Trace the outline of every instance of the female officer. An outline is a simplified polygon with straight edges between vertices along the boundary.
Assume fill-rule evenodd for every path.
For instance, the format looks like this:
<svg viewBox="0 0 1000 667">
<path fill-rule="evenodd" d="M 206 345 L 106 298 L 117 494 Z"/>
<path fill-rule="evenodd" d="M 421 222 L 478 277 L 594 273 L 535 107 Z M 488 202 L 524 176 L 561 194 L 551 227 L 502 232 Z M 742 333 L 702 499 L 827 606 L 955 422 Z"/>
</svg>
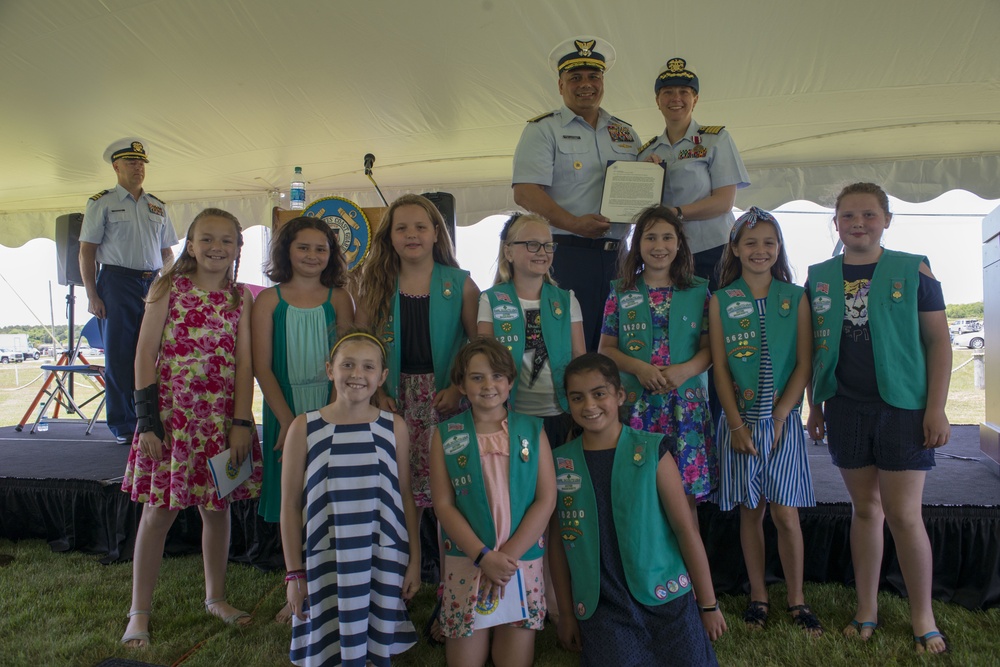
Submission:
<svg viewBox="0 0 1000 667">
<path fill-rule="evenodd" d="M 685 224 L 684 229 L 695 260 L 695 274 L 709 280 L 709 287 L 714 292 L 717 287 L 717 266 L 728 239 L 728 234 L 735 220 L 732 211 L 737 189 L 750 185 L 749 177 L 732 139 L 722 126 L 701 126 L 691 117 L 699 98 L 699 79 L 682 58 L 671 58 L 658 75 L 654 85 L 656 103 L 665 120 L 665 132 L 644 144 L 637 158 L 666 164 L 667 176 L 662 203 L 670 207 Z"/>
</svg>

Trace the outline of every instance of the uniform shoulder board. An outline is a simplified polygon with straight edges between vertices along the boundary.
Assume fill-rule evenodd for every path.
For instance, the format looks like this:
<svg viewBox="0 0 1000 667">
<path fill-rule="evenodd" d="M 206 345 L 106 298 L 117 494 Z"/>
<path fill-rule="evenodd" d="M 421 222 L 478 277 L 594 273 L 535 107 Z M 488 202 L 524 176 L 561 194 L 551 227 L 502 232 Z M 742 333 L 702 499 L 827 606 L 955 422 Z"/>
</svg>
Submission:
<svg viewBox="0 0 1000 667">
<path fill-rule="evenodd" d="M 639 150 L 639 154 L 640 153 L 644 151 L 656 142 L 659 137 L 658 136 L 651 139 L 644 144 L 643 144 Z"/>
<path fill-rule="evenodd" d="M 105 195 L 111 191 L 109 190 L 104 190 L 96 194 L 91 197 L 90 198 L 91 201 L 96 201 L 98 200 Z"/>
<path fill-rule="evenodd" d="M 148 197 L 154 200 L 164 206 L 167 206 L 164 202 L 154 195 L 150 193 L 145 193 Z"/>
<path fill-rule="evenodd" d="M 699 128 L 698 133 L 701 134 L 713 134 L 713 135 L 721 133 L 725 126 L 704 126 Z"/>
<path fill-rule="evenodd" d="M 539 121 L 552 116 L 555 114 L 555 111 L 549 111 L 551 112 L 544 113 L 528 120 L 527 122 L 532 123 L 539 122 Z"/>
</svg>

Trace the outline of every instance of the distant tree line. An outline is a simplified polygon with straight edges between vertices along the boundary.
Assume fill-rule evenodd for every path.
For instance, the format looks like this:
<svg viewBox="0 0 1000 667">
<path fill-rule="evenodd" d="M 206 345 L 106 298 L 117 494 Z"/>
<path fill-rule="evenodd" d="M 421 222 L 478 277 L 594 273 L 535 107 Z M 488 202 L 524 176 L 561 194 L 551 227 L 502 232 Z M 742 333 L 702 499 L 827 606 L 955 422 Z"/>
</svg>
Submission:
<svg viewBox="0 0 1000 667">
<path fill-rule="evenodd" d="M 37 325 L 32 326 L 28 325 L 12 325 L 8 326 L 0 327 L 0 334 L 27 334 L 29 343 L 33 347 L 37 348 L 43 345 L 52 345 L 52 339 L 47 329 Z M 68 342 L 68 325 L 57 325 L 52 330 L 59 345 L 65 348 Z M 83 324 L 74 326 L 75 332 L 74 340 L 78 340 Z"/>
<path fill-rule="evenodd" d="M 983 302 L 975 302 L 977 303 L 959 304 L 950 304 L 946 306 L 946 316 L 949 320 L 958 319 L 964 319 L 973 318 L 982 319 L 984 315 L 984 306 Z"/>
</svg>

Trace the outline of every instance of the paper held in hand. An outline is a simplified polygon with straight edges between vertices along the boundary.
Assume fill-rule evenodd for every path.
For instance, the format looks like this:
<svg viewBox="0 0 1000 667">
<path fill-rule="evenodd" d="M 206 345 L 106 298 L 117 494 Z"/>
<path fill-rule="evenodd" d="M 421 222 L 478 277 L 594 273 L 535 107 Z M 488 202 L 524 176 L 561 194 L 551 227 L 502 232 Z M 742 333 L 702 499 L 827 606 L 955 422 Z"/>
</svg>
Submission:
<svg viewBox="0 0 1000 667">
<path fill-rule="evenodd" d="M 229 494 L 238 486 L 248 479 L 252 470 L 251 457 L 249 452 L 241 466 L 237 467 L 230 462 L 230 451 L 226 449 L 208 460 L 209 466 L 216 488 L 218 496 L 222 498 Z"/>
<path fill-rule="evenodd" d="M 666 173 L 665 164 L 658 164 L 651 162 L 619 161 L 611 161 L 607 167 L 600 213 L 614 223 L 631 223 L 634 217 L 644 208 L 661 203 L 665 185 Z"/>
<path fill-rule="evenodd" d="M 475 608 L 475 618 L 473 624 L 475 630 L 507 624 L 526 619 L 528 615 L 523 574 L 519 568 L 504 588 L 504 595 L 502 600 L 495 588 L 489 598 L 479 600 Z M 484 577 L 480 572 L 480 579 Z"/>
</svg>

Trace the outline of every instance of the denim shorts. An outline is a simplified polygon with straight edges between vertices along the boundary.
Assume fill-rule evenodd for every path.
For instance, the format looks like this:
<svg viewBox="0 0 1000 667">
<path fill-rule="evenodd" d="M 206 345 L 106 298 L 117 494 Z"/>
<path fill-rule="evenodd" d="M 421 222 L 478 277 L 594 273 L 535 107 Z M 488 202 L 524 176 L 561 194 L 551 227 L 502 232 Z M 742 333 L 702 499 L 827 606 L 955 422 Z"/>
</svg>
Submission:
<svg viewBox="0 0 1000 667">
<path fill-rule="evenodd" d="M 831 457 L 834 465 L 840 468 L 855 469 L 873 465 L 881 470 L 892 471 L 916 470 L 927 471 L 935 466 L 935 452 L 933 448 L 925 448 L 923 428 L 924 410 L 908 410 L 894 407 L 883 402 L 861 402 L 842 397 L 836 396 L 826 401 L 824 408 L 824 418 Z"/>
</svg>

